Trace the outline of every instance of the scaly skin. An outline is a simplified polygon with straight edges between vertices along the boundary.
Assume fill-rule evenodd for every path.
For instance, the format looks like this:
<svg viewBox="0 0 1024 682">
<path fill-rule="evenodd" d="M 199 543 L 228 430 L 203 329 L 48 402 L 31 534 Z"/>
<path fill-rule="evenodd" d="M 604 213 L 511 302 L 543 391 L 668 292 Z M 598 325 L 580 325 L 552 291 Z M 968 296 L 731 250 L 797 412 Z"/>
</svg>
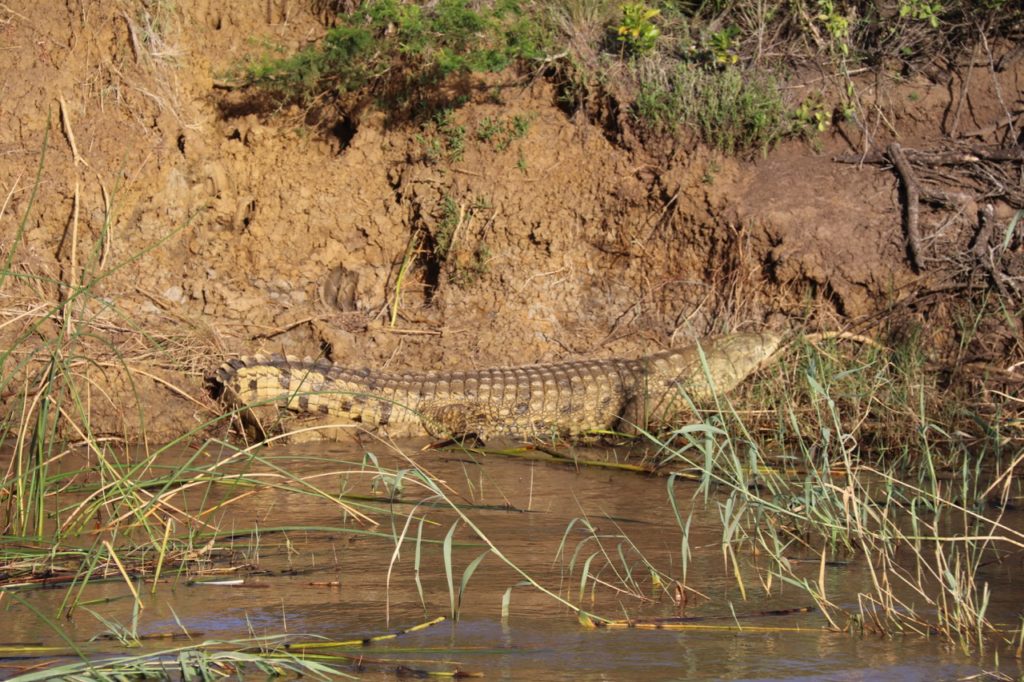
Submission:
<svg viewBox="0 0 1024 682">
<path fill-rule="evenodd" d="M 762 365 L 779 349 L 780 337 L 770 334 L 734 334 L 703 342 L 706 369 L 697 346 L 660 352 L 635 360 L 612 359 L 573 361 L 554 364 L 472 371 L 391 373 L 349 369 L 326 361 L 301 360 L 278 355 L 245 357 L 227 362 L 216 371 L 214 379 L 223 386 L 226 400 L 239 406 L 275 404 L 297 411 L 319 414 L 372 427 L 386 427 L 391 436 L 475 434 L 484 439 L 495 436 L 527 440 L 573 439 L 594 431 L 613 429 L 630 434 L 639 428 L 658 429 L 676 424 L 692 407 L 712 400 L 715 394 L 726 394 Z"/>
</svg>

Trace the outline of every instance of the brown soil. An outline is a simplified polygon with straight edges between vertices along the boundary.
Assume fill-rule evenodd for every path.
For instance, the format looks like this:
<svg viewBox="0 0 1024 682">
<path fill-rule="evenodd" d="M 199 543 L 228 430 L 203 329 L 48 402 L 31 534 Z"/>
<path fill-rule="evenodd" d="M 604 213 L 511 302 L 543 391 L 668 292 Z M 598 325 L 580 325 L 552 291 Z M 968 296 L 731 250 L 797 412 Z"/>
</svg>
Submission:
<svg viewBox="0 0 1024 682">
<path fill-rule="evenodd" d="M 352 365 L 451 368 L 645 352 L 715 332 L 773 327 L 858 325 L 867 330 L 895 308 L 925 324 L 938 313 L 922 296 L 948 290 L 946 308 L 964 298 L 963 258 L 978 224 L 973 215 L 950 221 L 950 211 L 922 209 L 928 268 L 917 274 L 907 259 L 898 180 L 889 167 L 833 163 L 832 157 L 865 147 L 865 134 L 844 123 L 811 143 L 792 140 L 757 160 L 733 160 L 695 145 L 649 140 L 563 111 L 550 84 L 509 73 L 451 83 L 451 96 L 468 98 L 453 117 L 466 131 L 462 158 L 454 158 L 437 126 L 390 121 L 370 105 L 337 122 L 293 106 L 271 111 L 217 82 L 218 77 L 266 40 L 294 48 L 323 31 L 321 19 L 299 3 L 195 1 L 172 11 L 123 2 L 76 7 L 24 2 L 0 5 L 0 45 L 5 63 L 0 106 L 0 180 L 6 203 L 0 216 L 0 254 L 20 276 L 3 282 L 0 348 L 18 345 L 12 359 L 18 364 L 43 344 L 62 344 L 96 432 L 166 440 L 210 418 L 216 407 L 203 390 L 202 375 L 229 355 L 260 351 L 320 355 Z M 941 139 L 981 130 L 972 140 L 993 142 L 1005 129 L 985 130 L 1020 102 L 1024 67 L 1019 60 L 998 73 L 968 68 L 969 77 L 922 74 L 897 84 L 860 83 L 875 149 L 897 137 L 907 148 L 934 149 Z M 993 329 L 985 361 L 1006 369 L 1018 348 L 1011 322 Z M 516 115 L 529 122 L 524 136 L 500 144 L 477 137 L 487 119 L 509 121 Z M 40 382 L 44 368 L 29 362 L 4 397 Z M 996 202 L 996 219 L 1003 230 L 1018 205 Z M 395 296 L 401 266 L 414 235 L 412 267 Z M 90 288 L 61 309 L 72 284 L 96 279 Z M 950 342 L 949 326 L 939 321 L 928 333 Z"/>
</svg>

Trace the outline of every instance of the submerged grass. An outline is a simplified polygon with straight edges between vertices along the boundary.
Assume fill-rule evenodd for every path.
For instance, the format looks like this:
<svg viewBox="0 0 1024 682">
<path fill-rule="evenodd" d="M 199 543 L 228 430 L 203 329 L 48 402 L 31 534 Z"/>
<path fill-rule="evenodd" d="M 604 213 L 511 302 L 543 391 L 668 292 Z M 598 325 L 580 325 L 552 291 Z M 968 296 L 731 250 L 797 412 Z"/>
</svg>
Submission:
<svg viewBox="0 0 1024 682">
<path fill-rule="evenodd" d="M 93 644 L 88 657 L 71 641 L 69 651 L 50 646 L 44 651 L 31 648 L 10 651 L 27 657 L 40 652 L 55 662 L 41 670 L 28 670 L 12 678 L 22 682 L 39 680 L 154 679 L 217 679 L 262 674 L 269 678 L 290 675 L 320 680 L 357 679 L 350 672 L 361 672 L 367 669 L 392 670 L 402 676 L 425 677 L 478 677 L 474 673 L 446 667 L 413 667 L 404 659 L 366 656 L 365 649 L 376 642 L 391 639 L 436 625 L 445 619 L 439 618 L 403 630 L 345 641 L 314 640 L 286 635 L 247 639 L 195 641 L 173 648 L 129 654 L 112 654 Z M 60 661 L 75 653 L 83 660 L 68 663 Z"/>
</svg>

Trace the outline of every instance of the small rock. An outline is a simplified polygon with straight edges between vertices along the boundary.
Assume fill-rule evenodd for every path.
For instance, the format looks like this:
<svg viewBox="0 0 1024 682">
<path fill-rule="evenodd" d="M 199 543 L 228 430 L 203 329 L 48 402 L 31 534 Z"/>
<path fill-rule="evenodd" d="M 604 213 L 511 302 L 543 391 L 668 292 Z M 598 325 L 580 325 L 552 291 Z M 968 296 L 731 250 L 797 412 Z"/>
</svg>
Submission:
<svg viewBox="0 0 1024 682">
<path fill-rule="evenodd" d="M 182 287 L 176 285 L 168 288 L 163 292 L 163 297 L 168 300 L 177 303 L 183 303 L 185 299 Z"/>
</svg>

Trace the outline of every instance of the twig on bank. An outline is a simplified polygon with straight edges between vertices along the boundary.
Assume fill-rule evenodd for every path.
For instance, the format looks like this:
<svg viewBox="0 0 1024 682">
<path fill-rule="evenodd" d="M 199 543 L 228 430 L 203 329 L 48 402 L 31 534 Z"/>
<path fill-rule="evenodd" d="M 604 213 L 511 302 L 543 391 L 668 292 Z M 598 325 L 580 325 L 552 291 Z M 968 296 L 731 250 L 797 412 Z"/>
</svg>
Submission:
<svg viewBox="0 0 1024 682">
<path fill-rule="evenodd" d="M 923 270 L 919 227 L 919 211 L 920 189 L 909 162 L 903 153 L 900 144 L 893 142 L 887 149 L 887 154 L 895 167 L 901 179 L 904 190 L 905 208 L 904 206 L 906 238 L 907 247 L 913 269 L 918 273 Z"/>
<path fill-rule="evenodd" d="M 63 128 L 73 155 L 75 165 L 79 164 L 88 165 L 81 156 L 78 151 L 66 103 L 62 95 L 58 95 L 58 99 L 62 123 Z"/>
<path fill-rule="evenodd" d="M 141 50 L 134 23 L 126 11 L 122 11 L 121 15 L 126 22 L 129 33 L 131 47 L 135 63 L 139 64 L 141 61 L 142 50 Z"/>
<path fill-rule="evenodd" d="M 929 166 L 956 166 L 977 164 L 983 161 L 1003 162 L 1012 161 L 1024 161 L 1024 150 L 1017 148 L 992 147 L 980 145 L 973 145 L 968 148 L 950 151 L 927 152 L 910 149 L 902 149 L 904 156 L 911 162 Z M 875 152 L 863 154 L 847 154 L 834 156 L 833 161 L 837 163 L 852 164 L 883 164 L 891 162 L 887 152 Z"/>
<path fill-rule="evenodd" d="M 410 235 L 396 279 L 391 306 L 389 321 L 391 327 L 394 327 L 397 321 L 401 293 L 403 284 L 408 271 L 415 259 L 415 254 L 419 244 L 420 238 L 418 230 L 414 230 Z"/>
<path fill-rule="evenodd" d="M 990 246 L 993 229 L 994 213 L 994 209 L 991 203 L 987 203 L 979 210 L 978 227 L 973 248 L 973 253 L 976 259 L 980 262 L 984 262 L 984 257 L 988 251 Z"/>
<path fill-rule="evenodd" d="M 976 137 L 983 138 L 1005 127 L 1009 126 L 1012 130 L 1015 122 L 1024 112 L 1024 111 L 1016 111 L 1006 116 L 994 123 L 961 133 L 961 137 Z"/>
</svg>

